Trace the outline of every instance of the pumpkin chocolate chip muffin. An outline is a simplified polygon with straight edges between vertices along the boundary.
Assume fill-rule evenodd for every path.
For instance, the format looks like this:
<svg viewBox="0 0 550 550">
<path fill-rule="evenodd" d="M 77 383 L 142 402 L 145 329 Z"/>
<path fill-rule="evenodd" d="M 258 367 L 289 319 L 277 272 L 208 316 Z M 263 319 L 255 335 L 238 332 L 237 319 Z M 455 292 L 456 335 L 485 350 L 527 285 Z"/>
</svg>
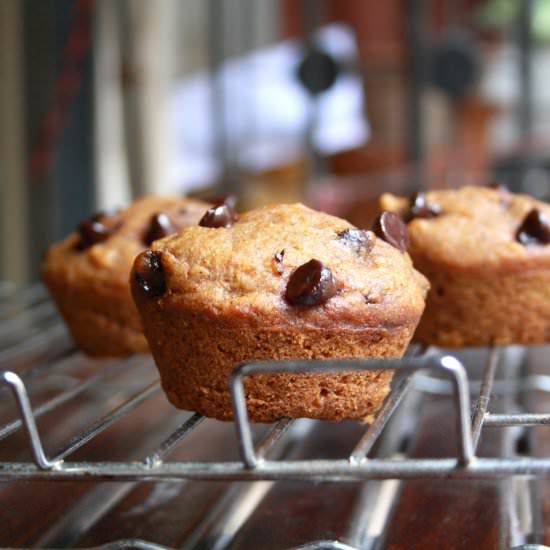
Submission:
<svg viewBox="0 0 550 550">
<path fill-rule="evenodd" d="M 428 283 L 414 268 L 402 246 L 406 243 L 406 227 L 394 213 L 377 226 L 377 233 L 359 230 L 343 220 L 296 204 L 261 208 L 236 218 L 227 204 L 208 211 L 198 225 L 187 228 L 172 237 L 158 241 L 136 258 L 130 284 L 153 356 L 159 368 L 164 391 L 175 406 L 227 421 L 232 415 L 228 384 L 229 373 L 238 363 L 261 360 L 397 357 L 403 355 L 423 310 Z M 335 420 L 350 418 L 367 419 L 377 411 L 389 391 L 392 372 L 248 376 L 245 384 L 250 419 L 267 423 L 281 417 L 307 417 Z"/>
<path fill-rule="evenodd" d="M 431 288 L 427 300 L 426 310 L 415 335 L 415 341 L 446 347 L 483 346 L 493 344 L 532 344 L 550 342 L 550 206 L 529 196 L 510 193 L 502 185 L 493 188 L 469 186 L 454 190 L 443 190 L 418 194 L 410 199 L 385 194 L 381 198 L 381 208 L 399 213 L 407 221 L 410 240 L 409 252 L 416 268 L 430 280 Z"/>
<path fill-rule="evenodd" d="M 201 201 L 179 198 L 168 198 L 149 196 L 136 201 L 125 210 L 108 213 L 99 213 L 82 222 L 76 231 L 62 241 L 51 246 L 47 252 L 42 265 L 42 276 L 77 345 L 88 354 L 94 356 L 121 356 L 136 352 L 147 352 L 148 348 L 128 285 L 128 278 L 134 258 L 155 240 L 166 236 L 189 224 L 196 224 L 209 205 Z"/>
</svg>

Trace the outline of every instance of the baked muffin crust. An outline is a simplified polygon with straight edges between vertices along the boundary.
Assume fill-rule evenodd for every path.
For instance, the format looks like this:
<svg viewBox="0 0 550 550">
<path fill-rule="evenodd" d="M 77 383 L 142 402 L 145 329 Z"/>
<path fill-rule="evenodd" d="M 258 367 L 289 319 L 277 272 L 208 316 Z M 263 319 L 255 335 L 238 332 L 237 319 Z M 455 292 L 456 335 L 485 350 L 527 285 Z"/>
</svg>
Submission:
<svg viewBox="0 0 550 550">
<path fill-rule="evenodd" d="M 424 277 L 414 270 L 409 256 L 368 232 L 359 231 L 346 221 L 309 209 L 299 203 L 261 208 L 243 215 L 229 227 L 191 226 L 173 236 L 154 243 L 151 250 L 136 259 L 131 280 L 132 292 L 142 318 L 146 335 L 160 371 L 163 386 L 169 398 L 177 407 L 194 409 L 208 416 L 224 419 L 231 418 L 227 376 L 238 362 L 266 359 L 367 357 L 399 356 L 403 353 L 421 314 L 428 285 Z M 344 418 L 366 418 L 377 410 L 388 390 L 391 373 L 376 373 L 343 375 L 281 375 L 247 379 L 248 401 L 251 418 L 258 421 L 270 421 L 283 416 L 307 416 L 336 420 Z M 313 261 L 329 270 L 335 286 L 312 305 L 294 305 L 287 295 L 289 281 L 299 268 Z M 158 257 L 165 284 L 165 292 L 159 297 L 150 296 L 142 287 L 144 261 L 151 253 Z"/>
<path fill-rule="evenodd" d="M 243 215 L 232 227 L 223 229 L 192 226 L 175 235 L 153 245 L 152 249 L 161 253 L 168 291 L 159 301 L 162 306 L 195 310 L 210 317 L 222 316 L 255 326 L 331 327 L 334 322 L 351 328 L 378 327 L 389 328 L 401 325 L 417 317 L 424 304 L 425 281 L 413 268 L 410 258 L 382 240 L 374 237 L 375 243 L 369 254 L 358 253 L 350 243 L 338 234 L 352 227 L 348 222 L 329 215 L 313 211 L 300 204 L 262 208 Z M 339 293 L 320 307 L 304 308 L 292 306 L 284 298 L 288 276 L 297 268 L 313 258 L 330 267 L 336 280 Z M 284 274 L 274 273 L 272 269 L 273 257 L 284 249 Z"/>
</svg>

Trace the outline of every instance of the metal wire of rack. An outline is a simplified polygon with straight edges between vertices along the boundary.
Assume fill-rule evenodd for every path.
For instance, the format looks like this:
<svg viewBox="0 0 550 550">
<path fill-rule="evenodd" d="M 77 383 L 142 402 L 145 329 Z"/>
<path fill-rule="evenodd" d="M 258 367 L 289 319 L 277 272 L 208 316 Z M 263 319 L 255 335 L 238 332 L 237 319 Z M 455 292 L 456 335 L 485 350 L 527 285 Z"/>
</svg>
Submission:
<svg viewBox="0 0 550 550">
<path fill-rule="evenodd" d="M 237 366 L 229 380 L 241 461 L 227 462 L 167 462 L 170 453 L 201 425 L 202 417 L 196 413 L 183 423 L 140 462 L 71 462 L 67 460 L 72 453 L 159 391 L 159 382 L 155 381 L 142 388 L 121 405 L 91 424 L 87 429 L 76 435 L 53 456 L 46 456 L 35 419 L 66 402 L 94 384 L 100 384 L 109 371 L 102 372 L 53 398 L 33 411 L 23 378 L 14 372 L 4 369 L 0 376 L 3 384 L 11 390 L 19 410 L 19 419 L 0 427 L 0 440 L 23 428 L 27 434 L 33 462 L 0 462 L 0 480 L 21 479 L 59 480 L 63 479 L 84 480 L 151 481 L 164 479 L 177 480 L 191 479 L 204 480 L 269 480 L 288 479 L 325 481 L 336 480 L 396 479 L 417 478 L 490 478 L 515 475 L 550 476 L 550 458 L 478 458 L 474 452 L 483 429 L 494 427 L 527 426 L 550 424 L 550 414 L 520 413 L 494 414 L 487 411 L 500 351 L 494 347 L 489 355 L 478 396 L 471 414 L 468 377 L 465 368 L 455 357 L 429 350 L 421 355 L 399 359 L 363 360 L 263 362 Z M 394 369 L 400 378 L 375 420 L 367 429 L 349 456 L 340 460 L 271 460 L 265 457 L 269 451 L 293 424 L 293 420 L 283 419 L 274 425 L 261 443 L 255 447 L 247 413 L 243 379 L 254 374 L 343 372 Z M 415 375 L 423 370 L 446 377 L 452 385 L 452 397 L 457 419 L 457 455 L 449 458 L 419 459 L 369 459 L 367 455 L 409 388 Z M 107 369 L 121 369 L 121 363 L 115 363 Z"/>
<path fill-rule="evenodd" d="M 17 372 L 8 368 L 15 358 L 24 357 L 37 346 L 35 336 L 43 334 L 43 327 L 39 327 L 24 343 L 9 341 L 13 333 L 1 330 L 13 314 L 34 304 L 45 310 L 44 317 L 53 314 L 43 305 L 44 295 L 40 289 L 32 289 L 22 294 L 17 308 L 3 300 L 0 304 L 0 374 L 3 385 L 12 392 L 20 417 L 0 426 L 0 441 L 22 430 L 26 432 L 32 461 L 0 462 L 0 481 L 26 480 L 125 481 L 243 480 L 247 481 L 294 480 L 324 482 L 399 479 L 493 479 L 519 475 L 545 477 L 550 474 L 550 459 L 529 457 L 509 458 L 475 456 L 483 430 L 494 427 L 537 426 L 550 424 L 550 414 L 528 413 L 495 414 L 488 411 L 501 351 L 497 348 L 490 349 L 473 409 L 470 402 L 470 385 L 464 365 L 453 356 L 432 350 L 397 360 L 304 361 L 268 362 L 241 365 L 232 372 L 230 386 L 240 460 L 227 462 L 168 461 L 171 454 L 194 432 L 200 428 L 204 418 L 197 414 L 191 414 L 139 461 L 81 462 L 68 460 L 72 454 L 158 393 L 160 389 L 157 379 L 137 388 L 127 399 L 80 431 L 51 455 L 46 454 L 36 421 L 92 388 L 100 387 L 110 375 L 133 367 L 134 359 L 110 363 L 97 372 L 32 409 L 26 382 L 42 377 L 45 369 L 61 369 L 63 358 L 39 364 L 25 365 Z M 343 372 L 392 369 L 397 373 L 393 389 L 373 423 L 368 426 L 347 457 L 340 459 L 289 460 L 272 458 L 273 452 L 295 424 L 295 420 L 283 419 L 273 425 L 259 442 L 254 442 L 253 431 L 248 419 L 243 381 L 247 376 L 274 373 Z M 420 382 L 425 371 L 437 376 L 430 382 L 446 385 L 456 413 L 457 431 L 457 454 L 446 458 L 370 458 L 370 453 L 390 420 L 414 385 Z M 338 541 L 320 540 L 298 548 L 315 550 L 322 549 L 349 550 L 355 548 Z M 163 547 L 139 540 L 113 542 L 98 549 L 137 547 L 151 550 Z M 525 545 L 521 548 L 545 548 L 539 545 Z"/>
</svg>

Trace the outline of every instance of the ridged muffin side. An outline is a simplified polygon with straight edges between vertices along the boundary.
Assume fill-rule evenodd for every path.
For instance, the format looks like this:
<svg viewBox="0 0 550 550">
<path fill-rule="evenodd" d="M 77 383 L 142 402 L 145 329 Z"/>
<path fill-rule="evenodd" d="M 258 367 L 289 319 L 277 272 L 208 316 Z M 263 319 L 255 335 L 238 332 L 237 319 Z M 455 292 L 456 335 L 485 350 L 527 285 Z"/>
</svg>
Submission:
<svg viewBox="0 0 550 550">
<path fill-rule="evenodd" d="M 295 204 L 266 207 L 245 214 L 229 227 L 192 226 L 173 236 L 154 243 L 151 249 L 136 259 L 130 281 L 134 298 L 140 312 L 146 336 L 160 373 L 163 387 L 170 401 L 176 406 L 224 420 L 232 418 L 228 388 L 228 375 L 238 363 L 260 360 L 315 358 L 399 357 L 403 354 L 423 311 L 427 282 L 413 267 L 409 256 L 368 232 L 361 232 L 343 220 Z M 249 413 L 252 420 L 268 422 L 281 417 L 307 417 L 337 420 L 348 418 L 366 419 L 375 414 L 389 390 L 392 373 L 369 372 L 364 373 L 289 375 L 264 375 L 249 377 L 245 383 Z M 331 272 L 331 292 L 303 303 L 289 295 L 289 283 L 299 268 L 314 260 Z M 153 264 L 152 284 L 144 290 L 143 281 Z M 158 292 L 146 292 L 156 285 Z"/>
</svg>

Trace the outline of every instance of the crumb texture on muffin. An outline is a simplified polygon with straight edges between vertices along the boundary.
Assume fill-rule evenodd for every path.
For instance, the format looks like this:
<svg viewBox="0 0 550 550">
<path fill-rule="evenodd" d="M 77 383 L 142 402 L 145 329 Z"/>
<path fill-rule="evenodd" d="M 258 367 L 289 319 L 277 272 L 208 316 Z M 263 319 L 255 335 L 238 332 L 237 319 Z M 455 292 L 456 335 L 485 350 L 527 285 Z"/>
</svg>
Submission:
<svg viewBox="0 0 550 550">
<path fill-rule="evenodd" d="M 197 311 L 213 318 L 220 316 L 253 325 L 290 325 L 298 327 L 331 327 L 334 323 L 352 328 L 400 326 L 416 316 L 423 307 L 427 283 L 414 269 L 410 257 L 377 237 L 372 248 L 368 253 L 339 234 L 354 227 L 344 220 L 295 204 L 261 208 L 244 215 L 230 228 L 208 228 L 192 226 L 176 235 L 155 244 L 152 249 L 161 253 L 168 291 L 159 301 L 164 307 Z M 292 306 L 284 298 L 288 278 L 295 269 L 315 258 L 331 269 L 336 282 L 338 293 L 321 307 L 301 308 Z M 272 266 L 273 258 L 283 249 L 282 273 L 274 273 Z"/>
<path fill-rule="evenodd" d="M 450 266 L 455 270 L 467 271 L 474 270 L 506 269 L 515 272 L 532 267 L 539 268 L 543 266 L 550 267 L 550 246 L 525 246 L 516 240 L 516 232 L 524 219 L 533 208 L 538 208 L 550 222 L 550 205 L 539 201 L 528 195 L 514 194 L 502 189 L 472 186 L 468 186 L 457 189 L 433 191 L 424 193 L 428 203 L 441 207 L 441 214 L 430 218 L 414 218 L 407 224 L 411 243 L 409 251 L 416 265 L 416 258 L 421 255 L 433 263 Z M 380 200 L 382 209 L 404 212 L 408 209 L 409 200 L 384 194 Z"/>
</svg>

